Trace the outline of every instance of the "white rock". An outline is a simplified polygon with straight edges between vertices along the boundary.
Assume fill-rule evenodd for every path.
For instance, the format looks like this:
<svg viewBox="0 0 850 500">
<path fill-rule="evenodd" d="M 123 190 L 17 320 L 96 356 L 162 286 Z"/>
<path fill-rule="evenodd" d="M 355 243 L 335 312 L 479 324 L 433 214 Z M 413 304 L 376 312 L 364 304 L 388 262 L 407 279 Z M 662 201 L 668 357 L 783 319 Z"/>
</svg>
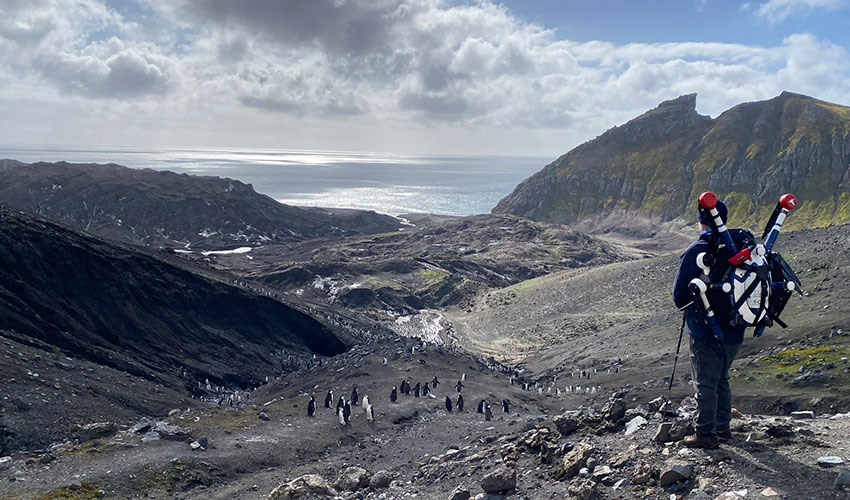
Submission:
<svg viewBox="0 0 850 500">
<path fill-rule="evenodd" d="M 625 435 L 630 435 L 636 432 L 645 425 L 646 425 L 648 421 L 644 417 L 640 416 L 636 416 L 627 423 L 626 426 Z"/>
</svg>

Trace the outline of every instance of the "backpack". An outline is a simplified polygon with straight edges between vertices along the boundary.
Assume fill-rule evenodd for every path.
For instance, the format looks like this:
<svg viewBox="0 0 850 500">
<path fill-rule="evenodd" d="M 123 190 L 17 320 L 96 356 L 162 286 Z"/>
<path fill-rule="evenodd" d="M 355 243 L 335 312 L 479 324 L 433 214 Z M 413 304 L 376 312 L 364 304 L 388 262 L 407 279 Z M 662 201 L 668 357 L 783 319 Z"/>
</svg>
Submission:
<svg viewBox="0 0 850 500">
<path fill-rule="evenodd" d="M 737 245 L 716 209 L 717 199 L 713 192 L 704 192 L 699 199 L 699 210 L 705 214 L 712 232 L 707 251 L 697 255 L 697 264 L 703 271 L 703 275 L 690 281 L 690 288 L 712 331 L 717 339 L 723 339 L 723 331 L 720 325 L 755 327 L 754 336 L 760 336 L 766 328 L 778 324 L 784 328 L 788 326 L 779 317 L 793 292 L 802 293 L 802 285 L 791 267 L 779 253 L 772 250 L 787 214 L 796 207 L 797 199 L 791 194 L 782 195 L 762 234 L 763 243 L 758 243 L 749 231 L 736 231 Z"/>
</svg>

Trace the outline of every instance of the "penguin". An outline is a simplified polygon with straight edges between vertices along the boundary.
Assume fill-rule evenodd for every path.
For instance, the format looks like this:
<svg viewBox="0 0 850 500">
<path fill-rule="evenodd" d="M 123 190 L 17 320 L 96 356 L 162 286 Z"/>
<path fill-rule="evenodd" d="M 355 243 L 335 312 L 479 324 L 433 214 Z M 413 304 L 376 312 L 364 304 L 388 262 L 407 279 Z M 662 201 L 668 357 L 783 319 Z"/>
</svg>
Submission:
<svg viewBox="0 0 850 500">
<path fill-rule="evenodd" d="M 423 387 L 423 391 L 422 392 L 423 396 L 427 396 L 428 395 L 430 391 L 429 386 L 430 385 L 426 382 Z"/>
<path fill-rule="evenodd" d="M 344 407 L 345 405 L 346 404 L 343 396 L 340 396 L 340 397 L 337 403 L 336 408 L 338 410 Z"/>
<path fill-rule="evenodd" d="M 368 422 L 373 422 L 374 420 L 374 415 L 373 406 L 370 404 L 366 406 L 366 417 Z"/>
<path fill-rule="evenodd" d="M 314 416 L 315 411 L 316 407 L 316 403 L 313 395 L 312 394 L 309 403 L 308 401 L 307 409 L 307 413 L 310 417 Z"/>
<path fill-rule="evenodd" d="M 485 421 L 491 421 L 493 416 L 492 414 L 491 405 L 487 402 L 484 409 Z"/>
<path fill-rule="evenodd" d="M 504 413 L 509 413 L 510 401 L 511 400 L 504 399 L 503 401 L 502 399 L 502 404 Z"/>
<path fill-rule="evenodd" d="M 382 361 L 382 365 L 385 366 L 387 365 L 387 358 L 385 357 L 383 357 Z"/>
<path fill-rule="evenodd" d="M 462 373 L 461 382 L 465 382 L 466 378 L 466 374 L 464 373 Z"/>
<path fill-rule="evenodd" d="M 345 424 L 346 425 L 350 425 L 351 407 L 350 403 L 346 402 L 343 408 L 343 413 Z"/>
<path fill-rule="evenodd" d="M 464 405 L 464 401 L 463 397 L 459 393 L 457 400 L 456 407 L 458 412 L 462 412 L 463 410 Z"/>
<path fill-rule="evenodd" d="M 434 376 L 433 381 L 432 379 L 431 384 L 435 389 L 439 384 L 439 382 L 437 376 Z"/>
<path fill-rule="evenodd" d="M 485 400 L 481 400 L 478 404 L 477 409 L 477 413 L 483 413 L 484 411 L 484 407 L 486 403 L 486 401 Z"/>
<path fill-rule="evenodd" d="M 445 406 L 448 413 L 452 413 L 453 405 L 451 400 L 449 396 L 446 396 L 445 401 Z"/>
<path fill-rule="evenodd" d="M 330 406 L 333 400 L 333 393 L 330 389 L 327 393 L 325 400 L 324 407 L 326 408 L 330 408 Z"/>
<path fill-rule="evenodd" d="M 364 395 L 362 405 L 364 408 L 369 406 L 369 400 L 368 395 Z"/>
<path fill-rule="evenodd" d="M 455 387 L 457 392 L 460 393 L 465 386 L 462 382 L 462 380 L 459 380 L 456 385 Z"/>
<path fill-rule="evenodd" d="M 422 384 L 418 383 L 414 386 L 413 390 L 415 398 L 419 398 L 420 396 L 420 389 L 421 385 Z"/>
<path fill-rule="evenodd" d="M 357 391 L 357 386 L 355 385 L 352 391 L 351 396 L 351 405 L 357 405 L 359 400 L 358 389 Z"/>
<path fill-rule="evenodd" d="M 345 423 L 344 413 L 342 408 L 338 408 L 337 411 L 337 415 L 339 420 L 339 424 L 341 425 L 345 425 L 346 421 Z"/>
<path fill-rule="evenodd" d="M 397 401 L 398 394 L 397 393 L 397 389 L 394 385 L 390 394 L 390 401 L 394 403 Z"/>
</svg>

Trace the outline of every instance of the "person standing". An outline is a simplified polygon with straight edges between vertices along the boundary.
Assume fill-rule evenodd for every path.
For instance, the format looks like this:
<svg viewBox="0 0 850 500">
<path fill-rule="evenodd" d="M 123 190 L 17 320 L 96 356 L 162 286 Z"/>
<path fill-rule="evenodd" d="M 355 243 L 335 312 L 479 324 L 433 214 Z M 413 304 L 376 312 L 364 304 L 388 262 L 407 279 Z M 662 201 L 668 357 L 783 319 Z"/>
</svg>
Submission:
<svg viewBox="0 0 850 500">
<path fill-rule="evenodd" d="M 720 440 L 728 440 L 732 438 L 730 429 L 732 396 L 729 381 L 729 370 L 743 340 L 745 325 L 730 326 L 731 307 L 726 292 L 710 288 L 707 294 L 723 336 L 722 340 L 717 338 L 707 322 L 706 315 L 698 304 L 698 299 L 691 291 L 690 284 L 693 279 L 705 276 L 703 269 L 696 259 L 703 253 L 711 255 L 712 249 L 716 248 L 717 257 L 706 278 L 713 282 L 719 281 L 729 267 L 726 260 L 730 255 L 725 255 L 722 248 L 718 248 L 719 235 L 709 227 L 711 215 L 700 209 L 698 216 L 700 234 L 698 239 L 682 254 L 673 287 L 673 297 L 676 307 L 684 310 L 684 319 L 689 335 L 691 369 L 696 382 L 698 410 L 696 421 L 696 434 L 686 439 L 684 443 L 687 447 L 711 449 L 718 448 Z M 739 229 L 729 229 L 729 233 L 736 245 L 741 245 L 753 236 L 750 232 Z M 725 226 L 728 208 L 719 200 L 716 207 Z"/>
</svg>

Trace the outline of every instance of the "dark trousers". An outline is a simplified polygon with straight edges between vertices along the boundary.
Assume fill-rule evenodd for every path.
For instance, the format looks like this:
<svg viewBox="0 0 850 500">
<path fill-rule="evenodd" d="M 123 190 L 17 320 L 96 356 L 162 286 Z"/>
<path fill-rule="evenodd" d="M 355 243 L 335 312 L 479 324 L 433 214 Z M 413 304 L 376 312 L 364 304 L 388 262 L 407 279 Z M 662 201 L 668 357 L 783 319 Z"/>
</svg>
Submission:
<svg viewBox="0 0 850 500">
<path fill-rule="evenodd" d="M 731 418 L 731 391 L 729 383 L 729 369 L 741 344 L 723 344 L 712 340 L 708 341 L 697 339 L 690 337 L 690 356 L 693 378 L 696 382 L 697 390 L 698 413 L 696 427 L 697 435 L 712 436 L 729 430 Z"/>
</svg>

